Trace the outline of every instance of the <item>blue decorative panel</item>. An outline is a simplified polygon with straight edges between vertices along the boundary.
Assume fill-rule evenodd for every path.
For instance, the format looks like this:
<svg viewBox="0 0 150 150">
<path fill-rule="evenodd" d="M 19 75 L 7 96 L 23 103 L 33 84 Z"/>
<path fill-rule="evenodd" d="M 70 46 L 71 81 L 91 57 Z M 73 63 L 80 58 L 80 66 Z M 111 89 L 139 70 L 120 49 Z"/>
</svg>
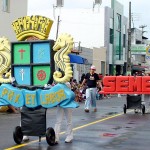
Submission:
<svg viewBox="0 0 150 150">
<path fill-rule="evenodd" d="M 50 44 L 48 43 L 34 43 L 33 46 L 33 63 L 50 63 Z"/>
<path fill-rule="evenodd" d="M 16 80 L 19 85 L 25 85 L 23 84 L 28 85 L 32 84 L 31 83 L 31 78 L 30 80 L 31 76 L 31 72 L 30 67 L 24 67 L 26 66 L 19 67 L 21 66 L 17 66 L 15 67 L 14 68 L 14 76 Z"/>
</svg>

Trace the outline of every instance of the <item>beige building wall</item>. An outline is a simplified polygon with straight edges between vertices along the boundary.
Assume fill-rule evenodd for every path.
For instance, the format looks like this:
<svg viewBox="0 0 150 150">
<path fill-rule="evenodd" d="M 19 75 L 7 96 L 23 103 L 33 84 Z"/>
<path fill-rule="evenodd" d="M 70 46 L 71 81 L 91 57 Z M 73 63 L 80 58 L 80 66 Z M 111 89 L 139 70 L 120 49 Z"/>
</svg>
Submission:
<svg viewBox="0 0 150 150">
<path fill-rule="evenodd" d="M 106 47 L 95 48 L 94 46 L 93 51 L 93 65 L 97 66 L 96 67 L 96 71 L 97 73 L 101 73 L 106 74 Z"/>
<path fill-rule="evenodd" d="M 13 30 L 12 26 L 11 25 L 13 21 L 21 17 L 26 16 L 27 16 L 27 12 L 28 0 L 8 0 L 8 11 L 3 11 L 4 5 L 3 7 L 3 2 L 5 1 L 1 0 L 0 1 L 0 37 L 4 36 L 10 40 L 8 41 L 17 41 L 15 33 Z"/>
</svg>

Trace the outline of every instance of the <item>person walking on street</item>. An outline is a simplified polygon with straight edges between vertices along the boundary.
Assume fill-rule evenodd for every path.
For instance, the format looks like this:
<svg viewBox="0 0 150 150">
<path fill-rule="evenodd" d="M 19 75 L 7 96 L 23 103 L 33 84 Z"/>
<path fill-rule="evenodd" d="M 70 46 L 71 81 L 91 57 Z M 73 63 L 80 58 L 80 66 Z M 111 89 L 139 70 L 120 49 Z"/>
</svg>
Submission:
<svg viewBox="0 0 150 150">
<path fill-rule="evenodd" d="M 72 124 L 72 110 L 73 112 L 72 108 L 63 108 L 59 106 L 57 106 L 56 122 L 55 125 L 54 129 L 55 131 L 55 137 L 56 135 L 55 140 L 55 144 L 58 144 L 59 142 L 59 137 L 61 126 L 64 116 L 65 116 L 66 122 L 66 136 L 65 143 L 71 143 L 73 139 L 73 135 Z M 66 84 L 71 90 L 71 86 L 69 82 L 67 82 Z"/>
<path fill-rule="evenodd" d="M 101 87 L 102 88 L 100 83 L 99 81 L 99 77 L 97 73 L 95 73 L 96 69 L 96 67 L 92 65 L 90 69 L 90 72 L 86 74 L 86 75 L 81 85 L 82 87 L 85 83 L 85 81 L 87 85 L 86 94 L 85 108 L 85 112 L 89 112 L 89 111 L 91 104 L 94 109 L 94 113 L 95 112 L 97 111 L 96 104 L 96 99 L 97 85 Z"/>
<path fill-rule="evenodd" d="M 56 122 L 55 127 L 54 127 L 56 139 L 55 140 L 55 144 L 58 144 L 59 142 L 59 136 L 61 128 L 61 125 L 64 117 L 65 115 L 67 125 L 66 134 L 65 144 L 66 143 L 71 143 L 73 139 L 73 135 L 72 124 L 72 109 L 70 108 L 62 108 L 59 106 L 57 106 Z"/>
</svg>

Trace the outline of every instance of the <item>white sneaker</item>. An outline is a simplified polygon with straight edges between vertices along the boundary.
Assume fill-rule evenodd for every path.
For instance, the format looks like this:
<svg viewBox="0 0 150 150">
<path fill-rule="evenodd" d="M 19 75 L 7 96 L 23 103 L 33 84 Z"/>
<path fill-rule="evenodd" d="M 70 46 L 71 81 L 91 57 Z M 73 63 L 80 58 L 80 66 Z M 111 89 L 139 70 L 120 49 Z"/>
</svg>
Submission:
<svg viewBox="0 0 150 150">
<path fill-rule="evenodd" d="M 55 145 L 59 144 L 59 142 L 57 141 L 55 141 Z"/>
<path fill-rule="evenodd" d="M 29 137 L 27 136 L 23 136 L 23 141 L 25 142 L 29 141 Z"/>
<path fill-rule="evenodd" d="M 65 143 L 72 143 L 72 141 L 73 139 L 67 137 L 65 140 Z"/>
</svg>

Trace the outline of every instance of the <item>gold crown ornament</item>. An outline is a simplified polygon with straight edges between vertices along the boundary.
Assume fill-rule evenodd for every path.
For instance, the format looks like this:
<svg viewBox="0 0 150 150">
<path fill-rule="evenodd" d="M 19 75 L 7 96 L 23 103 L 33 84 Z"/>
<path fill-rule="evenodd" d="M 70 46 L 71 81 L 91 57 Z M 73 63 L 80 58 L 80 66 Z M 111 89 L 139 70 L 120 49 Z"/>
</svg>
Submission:
<svg viewBox="0 0 150 150">
<path fill-rule="evenodd" d="M 52 20 L 46 17 L 37 15 L 35 16 L 27 16 L 19 18 L 13 22 L 12 23 L 13 30 L 15 31 L 17 40 L 20 41 L 24 41 L 29 37 L 35 36 L 36 37 L 41 40 L 45 40 L 48 39 L 49 34 L 52 26 L 53 22 Z"/>
</svg>

